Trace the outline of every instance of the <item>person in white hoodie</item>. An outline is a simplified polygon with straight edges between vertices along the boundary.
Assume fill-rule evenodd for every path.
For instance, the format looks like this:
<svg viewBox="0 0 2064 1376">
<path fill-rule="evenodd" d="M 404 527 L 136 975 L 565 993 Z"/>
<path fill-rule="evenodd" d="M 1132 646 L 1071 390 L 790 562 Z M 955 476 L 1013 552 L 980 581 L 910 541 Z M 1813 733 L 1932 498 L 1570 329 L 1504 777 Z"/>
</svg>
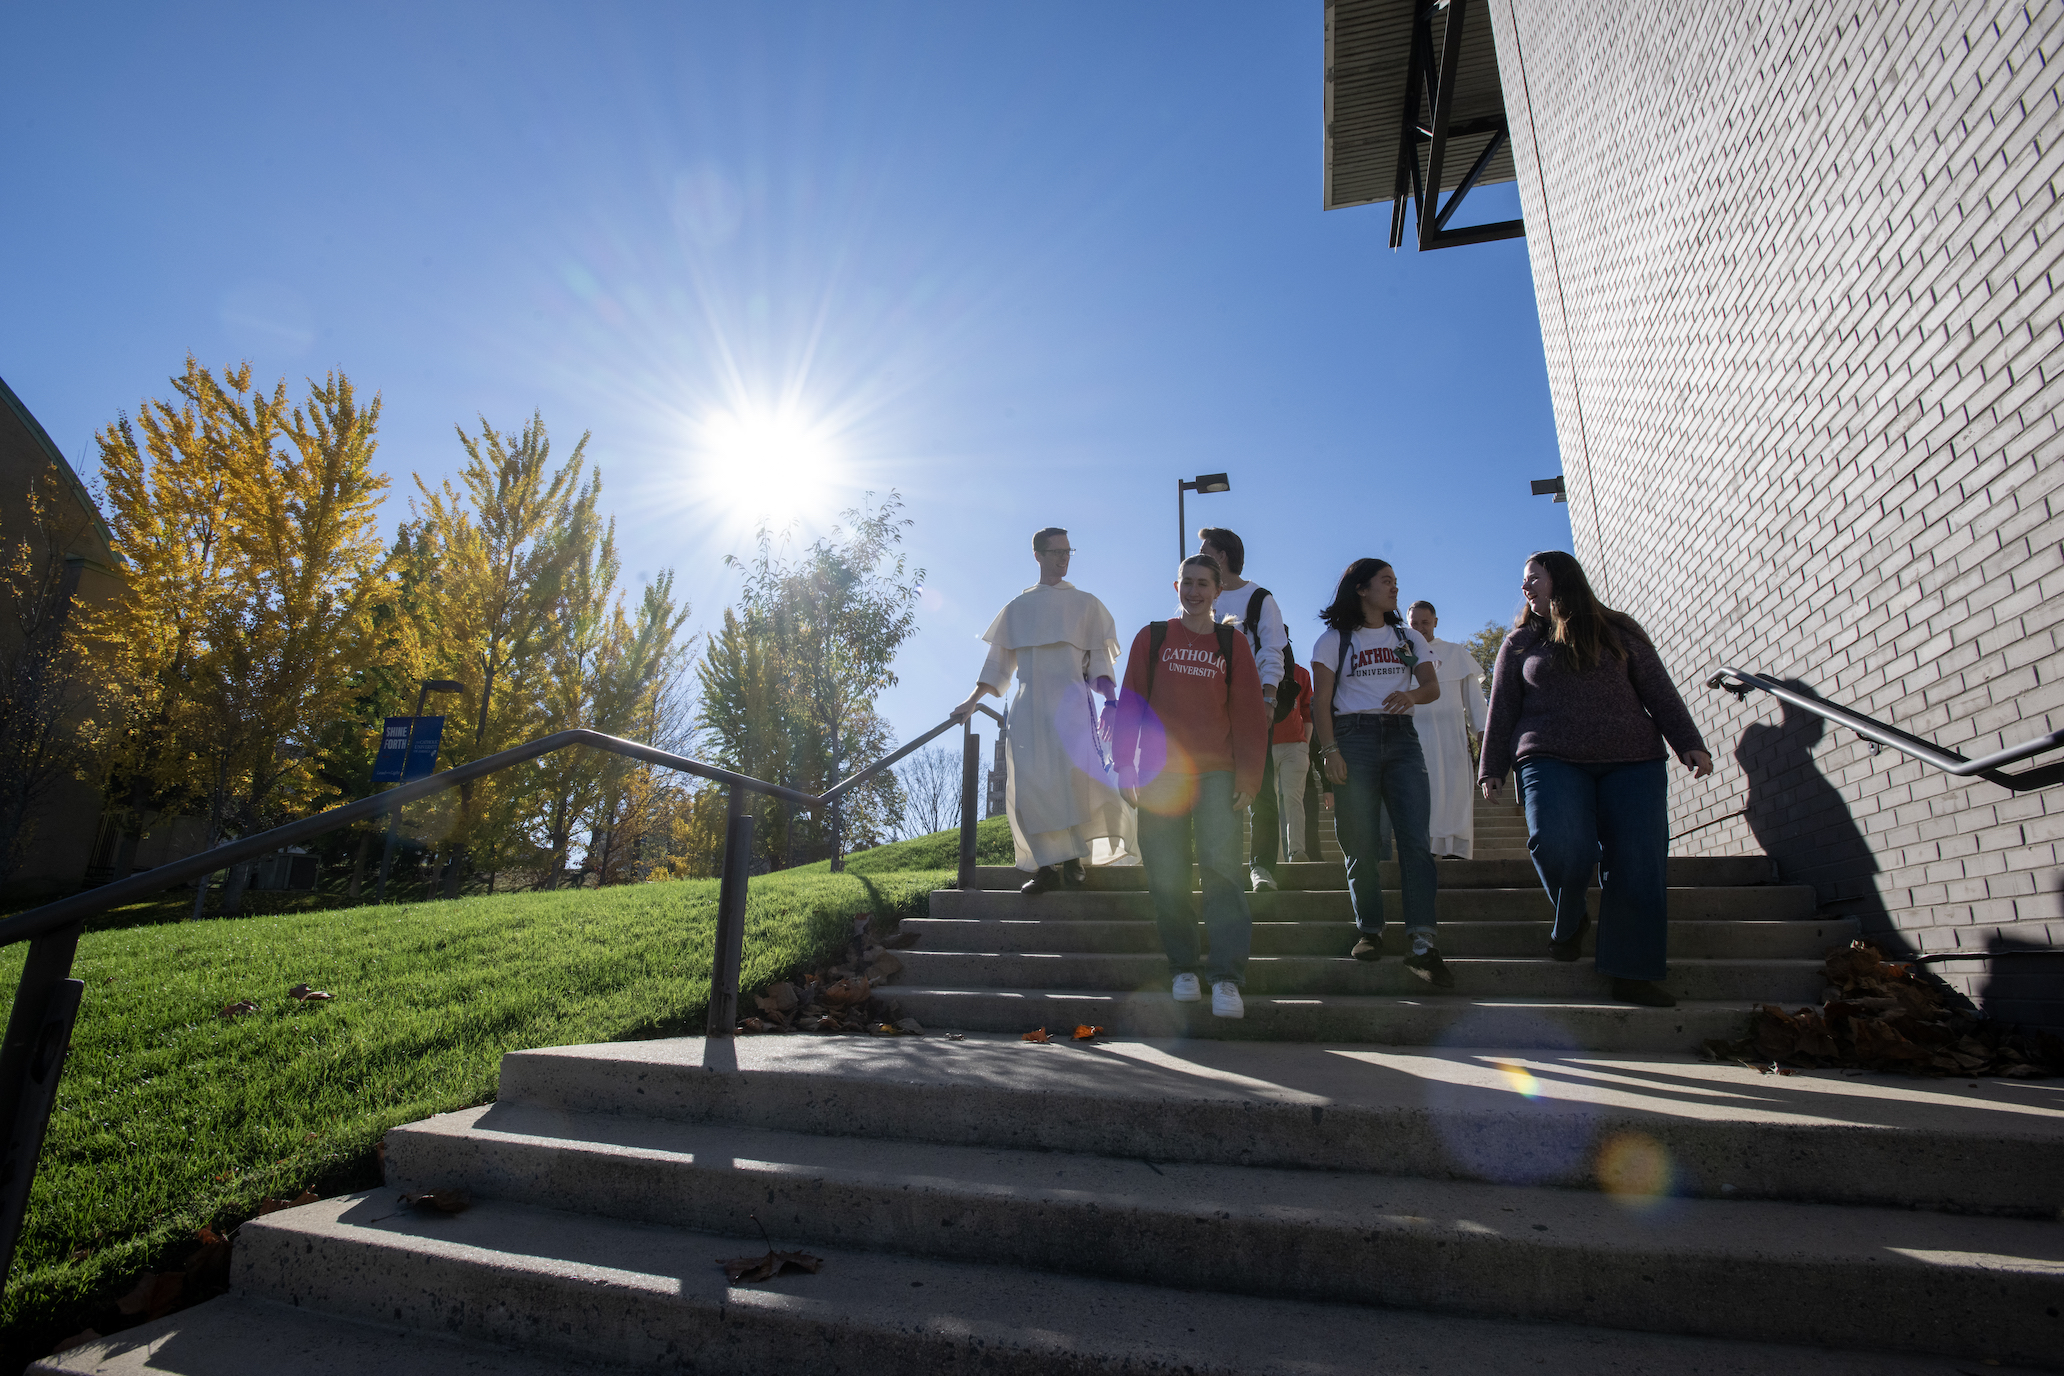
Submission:
<svg viewBox="0 0 2064 1376">
<path fill-rule="evenodd" d="M 1228 528 L 1200 528 L 1200 554 L 1213 560 L 1221 569 L 1225 582 L 1213 606 L 1214 615 L 1239 627 L 1250 643 L 1262 683 L 1263 711 L 1271 724 L 1276 720 L 1278 689 L 1284 683 L 1288 634 L 1277 600 L 1269 590 L 1244 577 L 1245 550 L 1242 538 Z M 1274 890 L 1278 886 L 1272 871 L 1280 852 L 1280 818 L 1273 758 L 1265 760 L 1265 777 L 1251 810 L 1250 885 L 1254 891 Z"/>
</svg>

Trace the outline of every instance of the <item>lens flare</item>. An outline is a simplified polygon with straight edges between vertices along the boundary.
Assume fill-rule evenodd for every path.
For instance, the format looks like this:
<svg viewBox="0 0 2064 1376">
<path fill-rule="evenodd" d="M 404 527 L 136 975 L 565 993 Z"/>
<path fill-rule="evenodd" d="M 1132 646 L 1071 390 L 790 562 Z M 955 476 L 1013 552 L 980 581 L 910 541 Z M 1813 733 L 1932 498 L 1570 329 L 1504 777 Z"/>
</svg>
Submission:
<svg viewBox="0 0 2064 1376">
<path fill-rule="evenodd" d="M 1675 1167 L 1669 1150 L 1653 1137 L 1639 1132 L 1627 1131 L 1614 1134 L 1601 1143 L 1596 1160 L 1596 1175 L 1602 1189 L 1621 1203 L 1639 1208 L 1649 1207 L 1669 1196 L 1675 1181 Z"/>
<path fill-rule="evenodd" d="M 1493 1066 L 1502 1073 L 1511 1089 L 1528 1099 L 1536 1098 L 1540 1092 L 1539 1082 L 1526 1067 L 1515 1062 L 1493 1061 Z"/>
</svg>

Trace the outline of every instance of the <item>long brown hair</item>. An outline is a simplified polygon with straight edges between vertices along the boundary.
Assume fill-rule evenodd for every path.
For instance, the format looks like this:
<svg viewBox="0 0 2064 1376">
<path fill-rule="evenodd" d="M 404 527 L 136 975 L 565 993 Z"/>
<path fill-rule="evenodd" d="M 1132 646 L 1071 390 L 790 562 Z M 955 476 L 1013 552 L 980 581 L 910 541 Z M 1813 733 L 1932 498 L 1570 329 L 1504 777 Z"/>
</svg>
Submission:
<svg viewBox="0 0 2064 1376">
<path fill-rule="evenodd" d="M 1597 598 L 1580 563 L 1567 552 L 1549 550 L 1532 553 L 1526 563 L 1542 565 L 1552 583 L 1548 616 L 1543 617 L 1523 603 L 1514 621 L 1513 630 L 1532 628 L 1544 641 L 1555 647 L 1557 659 L 1566 667 L 1584 673 L 1598 666 L 1606 656 L 1623 663 L 1628 657 L 1627 636 L 1646 643 L 1647 635 L 1633 619 L 1604 605 Z"/>
</svg>

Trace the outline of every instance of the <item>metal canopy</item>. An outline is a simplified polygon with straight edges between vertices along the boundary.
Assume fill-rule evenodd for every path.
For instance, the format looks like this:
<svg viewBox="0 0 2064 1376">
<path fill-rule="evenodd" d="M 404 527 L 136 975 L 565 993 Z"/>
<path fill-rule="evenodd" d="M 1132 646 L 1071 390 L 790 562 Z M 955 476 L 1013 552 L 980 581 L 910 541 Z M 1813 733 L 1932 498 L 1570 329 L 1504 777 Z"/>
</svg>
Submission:
<svg viewBox="0 0 2064 1376">
<path fill-rule="evenodd" d="M 1409 201 L 1415 203 L 1418 248 L 1442 248 L 1524 235 L 1522 220 L 1448 230 L 1446 225 L 1472 187 L 1515 179 L 1490 17 L 1481 4 L 1450 0 L 1326 0 L 1324 208 L 1328 210 L 1389 200 L 1392 204 L 1391 247 L 1403 244 Z M 1447 197 L 1424 195 L 1430 181 Z"/>
</svg>

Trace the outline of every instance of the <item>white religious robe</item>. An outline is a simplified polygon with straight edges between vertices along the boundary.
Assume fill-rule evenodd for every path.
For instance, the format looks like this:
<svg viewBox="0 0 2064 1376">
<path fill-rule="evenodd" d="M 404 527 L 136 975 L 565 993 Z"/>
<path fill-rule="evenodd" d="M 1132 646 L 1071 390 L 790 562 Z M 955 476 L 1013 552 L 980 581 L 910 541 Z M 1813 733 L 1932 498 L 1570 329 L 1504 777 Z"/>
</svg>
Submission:
<svg viewBox="0 0 2064 1376">
<path fill-rule="evenodd" d="M 1432 854 L 1470 858 L 1473 852 L 1476 768 L 1470 756 L 1464 723 L 1481 735 L 1487 723 L 1487 707 L 1481 688 L 1481 667 L 1465 646 L 1436 638 L 1429 642 L 1441 691 L 1436 702 L 1415 707 L 1413 717 L 1425 757 L 1431 789 L 1429 840 Z"/>
<path fill-rule="evenodd" d="M 1014 675 L 1018 683 L 1006 712 L 1006 811 L 1015 844 L 1017 868 L 1028 871 L 1079 857 L 1095 864 L 1126 863 L 1137 853 L 1136 821 L 1118 793 L 1116 775 L 1098 739 L 1096 679 L 1118 680 L 1120 648 L 1111 615 L 1099 599 L 1064 582 L 1031 586 L 1004 608 L 982 637 L 991 647 L 978 681 L 1002 693 Z"/>
</svg>

